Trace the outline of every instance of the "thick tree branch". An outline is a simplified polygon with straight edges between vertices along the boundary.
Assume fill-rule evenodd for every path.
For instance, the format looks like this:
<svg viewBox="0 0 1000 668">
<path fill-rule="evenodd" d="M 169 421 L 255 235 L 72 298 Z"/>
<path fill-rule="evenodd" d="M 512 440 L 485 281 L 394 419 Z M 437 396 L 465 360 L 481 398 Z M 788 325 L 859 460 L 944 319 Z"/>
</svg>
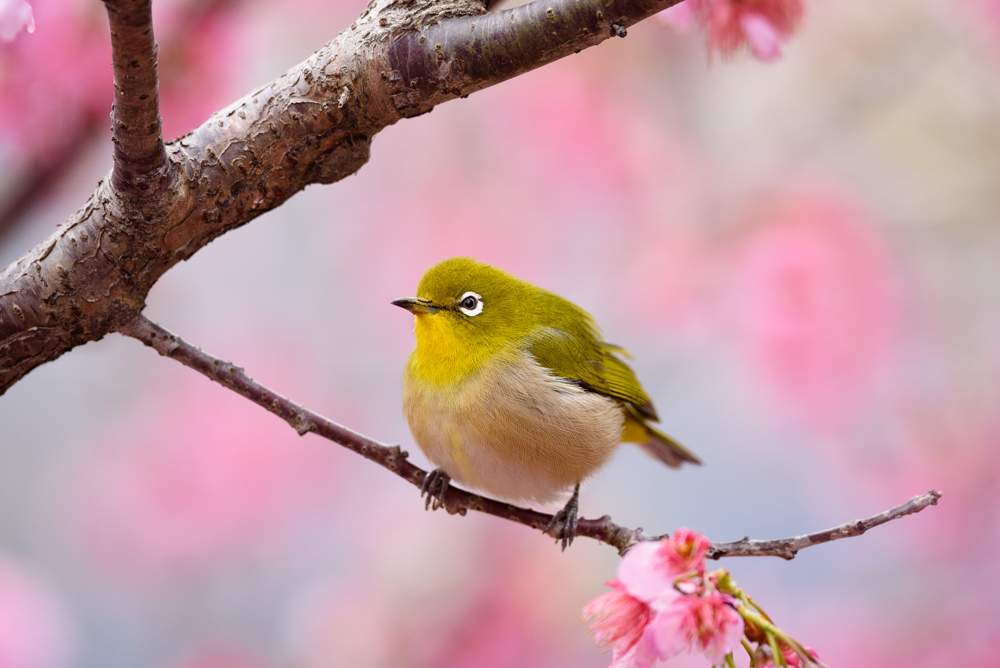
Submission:
<svg viewBox="0 0 1000 668">
<path fill-rule="evenodd" d="M 147 135 L 132 149 L 119 144 L 123 158 L 149 158 L 128 164 L 102 181 L 86 205 L 43 242 L 0 273 L 0 394 L 32 369 L 85 342 L 101 338 L 142 311 L 148 291 L 163 273 L 224 233 L 277 206 L 310 183 L 331 183 L 352 174 L 366 162 L 372 136 L 388 125 L 598 43 L 638 21 L 674 4 L 678 0 L 546 0 L 485 16 L 480 0 L 373 0 L 357 22 L 299 66 L 219 112 L 193 132 L 167 145 L 168 174 L 159 173 L 151 139 L 153 135 L 150 91 L 155 92 L 155 52 L 150 31 L 116 49 L 116 83 L 120 64 L 135 86 L 116 92 L 116 115 L 129 127 Z M 108 0 L 114 26 L 122 22 L 117 41 L 147 20 L 138 18 L 145 3 L 135 0 Z M 171 188 L 158 188 L 169 173 L 177 174 Z M 122 52 L 132 56 L 119 63 Z M 129 69 L 134 60 L 140 72 Z"/>
<path fill-rule="evenodd" d="M 151 0 L 104 0 L 108 13 L 110 26 L 115 97 L 112 112 L 113 170 L 111 176 L 112 189 L 132 201 L 140 200 L 141 204 L 157 204 L 156 200 L 140 196 L 151 187 L 170 188 L 171 174 L 164 146 L 158 96 L 157 63 L 158 48 L 153 35 Z"/>
<path fill-rule="evenodd" d="M 209 354 L 141 315 L 118 327 L 120 333 L 135 338 L 164 356 L 174 359 L 243 396 L 283 419 L 301 435 L 312 432 L 339 444 L 388 469 L 417 487 L 421 487 L 427 472 L 411 463 L 399 446 L 380 443 L 318 414 L 254 381 L 242 368 Z M 872 518 L 856 521 L 822 532 L 791 538 L 769 541 L 744 539 L 733 543 L 714 543 L 707 556 L 714 559 L 729 556 L 777 556 L 791 560 L 800 549 L 841 538 L 860 535 L 870 528 L 921 510 L 936 503 L 942 493 L 933 490 Z M 443 498 L 445 509 L 451 514 L 464 514 L 470 509 L 517 522 L 544 532 L 553 516 L 449 487 Z M 597 519 L 580 519 L 575 535 L 588 537 L 610 544 L 622 554 L 638 541 L 663 539 L 667 535 L 649 536 L 640 529 L 631 529 L 615 524 L 608 515 Z"/>
<path fill-rule="evenodd" d="M 389 77 L 393 105 L 404 117 L 428 112 L 440 102 L 477 91 L 600 43 L 613 36 L 626 36 L 625 29 L 642 19 L 675 4 L 680 0 L 557 0 L 548 2 L 538 1 L 494 13 L 458 17 L 430 24 L 415 32 L 405 32 L 390 42 L 388 51 Z"/>
</svg>

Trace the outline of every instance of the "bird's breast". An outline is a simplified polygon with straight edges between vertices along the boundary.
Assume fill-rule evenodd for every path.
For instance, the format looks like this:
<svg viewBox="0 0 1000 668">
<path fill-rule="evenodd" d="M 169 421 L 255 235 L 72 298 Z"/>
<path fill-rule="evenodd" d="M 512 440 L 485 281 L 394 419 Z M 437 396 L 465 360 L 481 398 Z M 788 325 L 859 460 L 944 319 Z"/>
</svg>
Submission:
<svg viewBox="0 0 1000 668">
<path fill-rule="evenodd" d="M 505 351 L 460 380 L 449 384 L 428 383 L 409 364 L 404 379 L 404 411 L 415 439 L 428 458 L 458 482 L 508 500 L 551 501 L 604 465 L 621 438 L 624 417 L 621 405 L 614 399 L 585 390 L 572 382 L 555 376 L 525 351 Z"/>
</svg>

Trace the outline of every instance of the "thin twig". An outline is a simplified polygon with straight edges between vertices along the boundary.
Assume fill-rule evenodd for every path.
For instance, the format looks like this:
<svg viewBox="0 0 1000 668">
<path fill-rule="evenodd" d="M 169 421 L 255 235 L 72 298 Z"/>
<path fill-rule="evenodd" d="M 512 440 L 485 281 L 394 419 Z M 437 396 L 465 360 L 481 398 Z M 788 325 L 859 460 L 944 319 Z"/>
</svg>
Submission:
<svg viewBox="0 0 1000 668">
<path fill-rule="evenodd" d="M 807 547 L 848 537 L 859 536 L 872 528 L 888 522 L 920 511 L 931 505 L 936 505 L 943 494 L 935 489 L 922 495 L 916 496 L 902 504 L 874 516 L 849 522 L 827 530 L 789 538 L 770 540 L 758 540 L 747 537 L 731 543 L 714 543 L 707 556 L 713 559 L 734 556 L 775 556 L 790 560 L 794 558 L 799 551 Z"/>
<path fill-rule="evenodd" d="M 326 418 L 253 380 L 242 368 L 208 354 L 140 314 L 117 330 L 122 334 L 135 338 L 164 356 L 174 359 L 241 395 L 280 417 L 301 435 L 311 432 L 335 442 L 388 469 L 417 487 L 421 487 L 427 472 L 411 463 L 406 452 L 398 446 L 381 443 Z M 918 511 L 937 502 L 941 492 L 932 491 L 877 516 L 853 522 L 824 532 L 775 541 L 757 541 L 746 539 L 732 543 L 713 544 L 708 556 L 716 559 L 726 556 L 779 556 L 791 560 L 799 549 L 840 538 L 861 534 L 869 528 Z M 463 515 L 470 509 L 523 524 L 545 532 L 553 516 L 449 487 L 443 498 L 443 506 L 449 513 Z M 575 534 L 610 544 L 622 554 L 639 541 L 660 539 L 665 536 L 649 536 L 640 529 L 631 529 L 617 525 L 607 515 L 597 519 L 580 519 Z"/>
<path fill-rule="evenodd" d="M 112 114 L 112 139 L 114 143 L 112 185 L 121 194 L 133 198 L 152 187 L 168 188 L 170 173 L 163 139 L 158 94 L 157 54 L 158 48 L 153 35 L 151 0 L 105 0 L 110 24 L 115 99 Z"/>
</svg>

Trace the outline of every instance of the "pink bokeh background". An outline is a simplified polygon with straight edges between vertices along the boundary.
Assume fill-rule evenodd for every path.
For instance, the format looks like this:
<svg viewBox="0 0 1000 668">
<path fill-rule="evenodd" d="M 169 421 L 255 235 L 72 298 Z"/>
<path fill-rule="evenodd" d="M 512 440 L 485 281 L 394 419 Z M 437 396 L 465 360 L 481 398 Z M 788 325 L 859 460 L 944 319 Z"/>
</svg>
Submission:
<svg viewBox="0 0 1000 668">
<path fill-rule="evenodd" d="M 855 539 L 809 549 L 789 564 L 772 558 L 722 563 L 785 629 L 840 667 L 989 665 L 1000 652 L 1000 578 L 993 562 L 1000 547 L 1000 225 L 1000 4 L 991 0 L 913 0 L 812 2 L 803 25 L 775 64 L 707 58 L 701 36 L 652 19 L 601 46 L 387 129 L 374 140 L 370 164 L 339 184 L 311 187 L 280 208 L 215 242 L 164 276 L 149 297 L 147 315 L 297 401 L 377 439 L 400 443 L 423 464 L 400 413 L 399 376 L 413 342 L 410 317 L 388 302 L 412 294 L 423 270 L 446 256 L 474 255 L 568 297 L 593 313 L 608 339 L 627 347 L 668 431 L 702 457 L 706 466 L 671 472 L 627 445 L 583 490 L 582 513 L 661 533 L 689 525 L 716 540 L 794 535 L 878 512 L 935 486 L 946 494 L 940 506 Z M 582 539 L 563 554 L 544 535 L 491 518 L 426 513 L 416 489 L 333 444 L 295 433 L 275 417 L 131 340 L 113 334 L 39 368 L 0 398 L 0 668 L 581 667 L 608 666 L 580 621 L 581 609 L 615 573 L 614 550 Z M 79 206 L 111 165 L 106 119 L 112 96 L 106 18 L 100 2 L 39 0 L 31 2 L 37 30 L 0 47 L 0 204 L 73 141 L 84 146 L 0 243 L 0 265 L 15 260 Z M 171 138 L 309 55 L 361 13 L 365 2 L 157 0 L 164 128 Z M 682 656 L 668 666 L 704 666 Z"/>
</svg>

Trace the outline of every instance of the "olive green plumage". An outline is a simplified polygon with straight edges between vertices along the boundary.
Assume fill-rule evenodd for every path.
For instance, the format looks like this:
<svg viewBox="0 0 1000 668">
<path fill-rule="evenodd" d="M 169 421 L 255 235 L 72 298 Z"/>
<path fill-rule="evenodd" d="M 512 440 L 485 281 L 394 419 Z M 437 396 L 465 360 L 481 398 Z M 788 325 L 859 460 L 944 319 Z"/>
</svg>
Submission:
<svg viewBox="0 0 1000 668">
<path fill-rule="evenodd" d="M 511 500 L 548 501 L 570 489 L 602 465 L 620 441 L 636 441 L 672 467 L 687 462 L 700 463 L 696 457 L 648 424 L 658 420 L 655 408 L 630 367 L 620 357 L 625 351 L 604 341 L 590 315 L 570 301 L 470 257 L 447 259 L 428 270 L 418 285 L 417 297 L 393 302 L 414 313 L 417 344 L 404 374 L 404 410 L 416 440 L 429 458 L 455 480 Z"/>
</svg>

